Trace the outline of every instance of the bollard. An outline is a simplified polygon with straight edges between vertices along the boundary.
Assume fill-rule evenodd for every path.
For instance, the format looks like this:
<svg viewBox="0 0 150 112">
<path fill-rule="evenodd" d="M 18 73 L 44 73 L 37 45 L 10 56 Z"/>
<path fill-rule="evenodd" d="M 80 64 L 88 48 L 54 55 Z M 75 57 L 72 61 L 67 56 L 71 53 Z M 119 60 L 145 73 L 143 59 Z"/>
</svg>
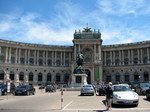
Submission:
<svg viewBox="0 0 150 112">
<path fill-rule="evenodd" d="M 61 110 L 63 107 L 63 86 L 61 89 Z"/>
</svg>

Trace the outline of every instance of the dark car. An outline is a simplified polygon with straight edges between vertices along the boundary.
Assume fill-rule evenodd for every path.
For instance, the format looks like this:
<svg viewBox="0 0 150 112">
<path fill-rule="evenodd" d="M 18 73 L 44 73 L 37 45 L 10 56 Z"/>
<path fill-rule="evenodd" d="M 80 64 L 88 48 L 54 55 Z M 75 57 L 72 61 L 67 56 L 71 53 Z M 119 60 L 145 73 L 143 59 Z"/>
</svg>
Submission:
<svg viewBox="0 0 150 112">
<path fill-rule="evenodd" d="M 150 83 L 144 82 L 146 83 L 139 83 L 135 89 L 135 93 L 136 92 L 141 95 L 145 95 L 146 94 L 146 90 L 149 89 L 150 85 Z"/>
<path fill-rule="evenodd" d="M 44 85 L 40 85 L 39 88 L 40 89 L 44 89 L 46 87 Z"/>
<path fill-rule="evenodd" d="M 30 94 L 34 95 L 35 93 L 35 88 L 33 86 L 29 85 L 20 85 L 16 87 L 15 91 L 15 95 L 30 95 Z"/>
<path fill-rule="evenodd" d="M 106 93 L 106 87 L 104 86 L 100 86 L 100 88 L 99 86 L 97 90 L 99 97 L 101 95 L 105 95 Z"/>
<path fill-rule="evenodd" d="M 5 95 L 7 92 L 7 88 L 6 84 L 0 83 L 0 85 L 1 95 Z"/>
<path fill-rule="evenodd" d="M 56 90 L 54 86 L 55 85 L 47 85 L 45 88 L 45 92 L 56 92 Z"/>
<path fill-rule="evenodd" d="M 149 101 L 150 99 L 150 86 L 149 89 L 146 90 L 146 97 Z"/>
</svg>

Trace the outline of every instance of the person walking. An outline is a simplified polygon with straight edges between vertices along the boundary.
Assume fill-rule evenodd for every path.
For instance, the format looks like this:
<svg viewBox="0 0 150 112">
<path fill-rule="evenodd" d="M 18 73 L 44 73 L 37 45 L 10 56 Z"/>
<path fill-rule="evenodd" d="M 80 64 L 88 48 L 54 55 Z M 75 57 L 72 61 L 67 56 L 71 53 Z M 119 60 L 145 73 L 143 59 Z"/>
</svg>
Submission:
<svg viewBox="0 0 150 112">
<path fill-rule="evenodd" d="M 111 106 L 113 95 L 112 84 L 113 83 L 109 82 L 106 88 L 106 108 L 107 110 L 111 110 L 112 106 Z"/>
</svg>

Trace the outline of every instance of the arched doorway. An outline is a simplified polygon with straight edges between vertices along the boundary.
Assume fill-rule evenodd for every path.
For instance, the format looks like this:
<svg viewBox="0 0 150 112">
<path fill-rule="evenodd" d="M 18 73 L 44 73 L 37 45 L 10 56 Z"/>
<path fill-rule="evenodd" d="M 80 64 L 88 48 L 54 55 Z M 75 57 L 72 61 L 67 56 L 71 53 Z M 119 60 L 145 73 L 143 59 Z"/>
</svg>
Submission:
<svg viewBox="0 0 150 112">
<path fill-rule="evenodd" d="M 0 80 L 4 80 L 4 71 L 2 70 L 0 70 Z"/>
<path fill-rule="evenodd" d="M 86 73 L 88 77 L 87 78 L 87 83 L 90 84 L 91 84 L 91 74 L 90 70 L 86 69 L 85 68 L 85 73 Z"/>
</svg>

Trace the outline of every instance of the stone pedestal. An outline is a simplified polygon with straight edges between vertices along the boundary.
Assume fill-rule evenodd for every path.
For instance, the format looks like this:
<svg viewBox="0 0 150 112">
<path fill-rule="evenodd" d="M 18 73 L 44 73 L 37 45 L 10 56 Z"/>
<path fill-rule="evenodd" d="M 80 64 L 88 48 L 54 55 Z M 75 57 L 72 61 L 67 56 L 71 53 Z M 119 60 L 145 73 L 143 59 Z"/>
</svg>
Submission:
<svg viewBox="0 0 150 112">
<path fill-rule="evenodd" d="M 72 79 L 71 84 L 74 85 L 72 84 L 81 86 L 83 85 L 86 85 L 87 83 L 87 75 L 85 74 L 72 74 Z"/>
</svg>

